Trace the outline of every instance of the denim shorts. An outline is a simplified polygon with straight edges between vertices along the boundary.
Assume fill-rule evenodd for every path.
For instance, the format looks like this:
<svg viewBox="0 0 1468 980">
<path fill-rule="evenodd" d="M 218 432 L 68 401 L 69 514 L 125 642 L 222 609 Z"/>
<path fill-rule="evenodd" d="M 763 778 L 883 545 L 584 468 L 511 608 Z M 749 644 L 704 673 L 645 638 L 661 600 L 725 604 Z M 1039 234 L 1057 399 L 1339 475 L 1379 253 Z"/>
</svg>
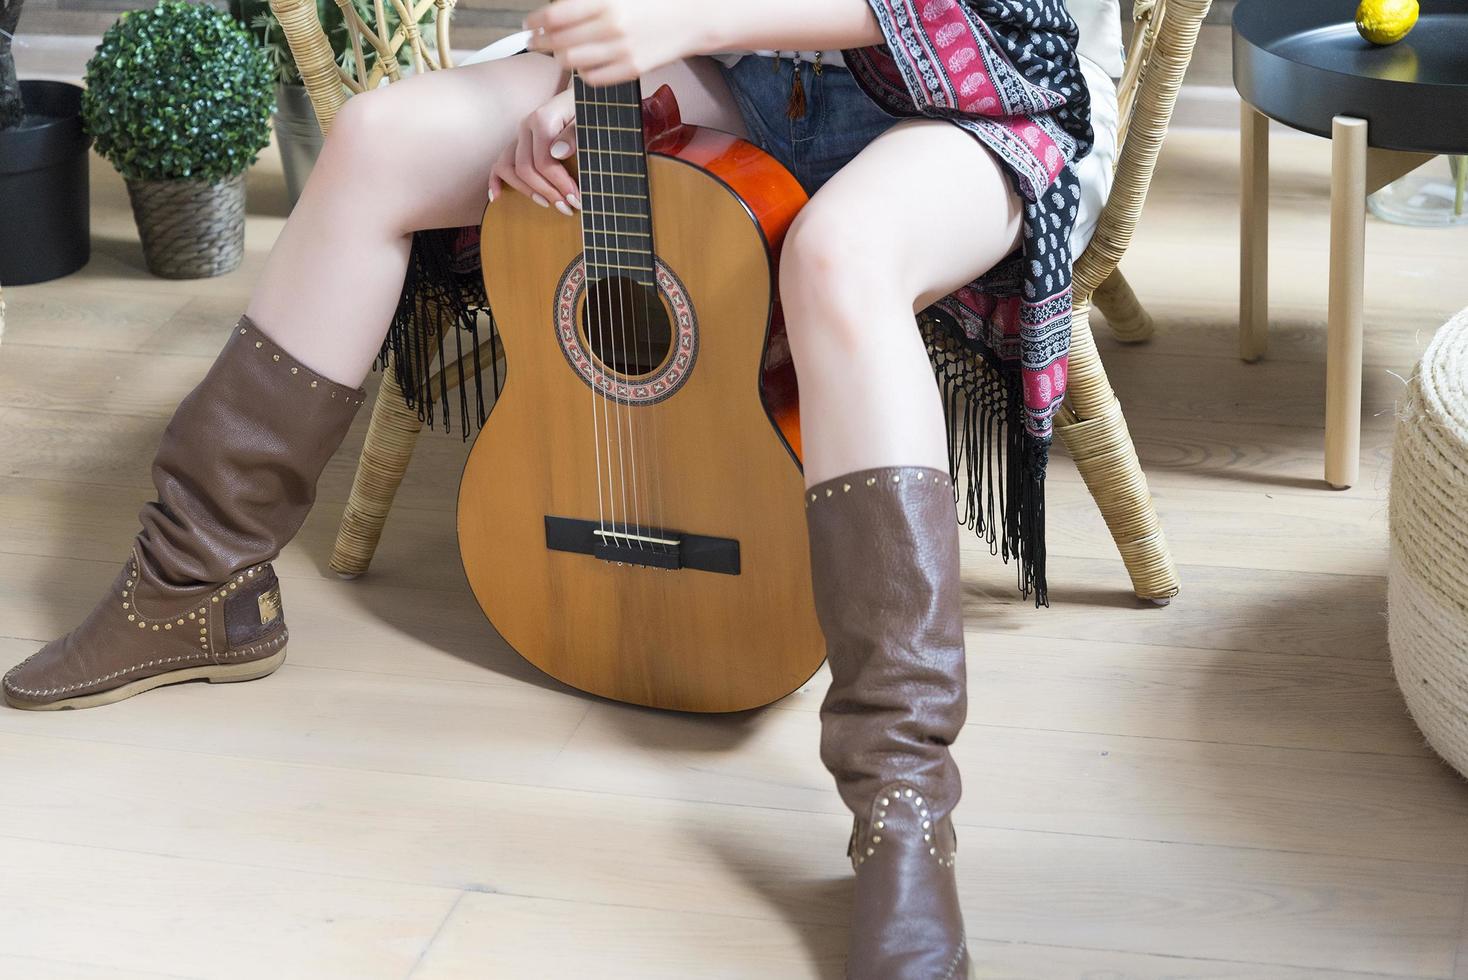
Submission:
<svg viewBox="0 0 1468 980">
<path fill-rule="evenodd" d="M 750 140 L 778 160 L 796 177 L 808 194 L 812 194 L 879 134 L 901 120 L 882 109 L 860 87 L 848 68 L 823 64 L 818 75 L 810 62 L 748 54 L 732 66 L 721 66 L 749 133 Z M 788 119 L 787 112 L 795 72 L 801 72 L 807 108 L 802 118 Z"/>
</svg>

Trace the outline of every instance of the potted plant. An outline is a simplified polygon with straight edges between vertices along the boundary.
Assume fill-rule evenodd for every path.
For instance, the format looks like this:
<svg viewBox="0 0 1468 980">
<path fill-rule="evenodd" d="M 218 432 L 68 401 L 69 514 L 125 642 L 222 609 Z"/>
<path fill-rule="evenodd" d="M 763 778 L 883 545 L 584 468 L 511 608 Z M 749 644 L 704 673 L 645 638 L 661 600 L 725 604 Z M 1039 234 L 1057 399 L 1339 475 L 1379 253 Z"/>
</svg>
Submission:
<svg viewBox="0 0 1468 980">
<path fill-rule="evenodd" d="M 324 143 L 323 135 L 281 26 L 269 7 L 268 0 L 230 0 L 230 11 L 237 21 L 246 26 L 270 62 L 275 79 L 275 110 L 272 121 L 290 202 L 295 205 Z M 317 0 L 318 14 L 338 55 L 342 51 L 337 35 L 344 33 L 339 10 L 331 0 Z M 337 30 L 332 29 L 334 19 Z"/>
<path fill-rule="evenodd" d="M 244 173 L 269 141 L 269 117 L 273 108 L 273 79 L 268 59 L 240 26 L 220 10 L 183 0 L 159 0 L 154 8 L 125 13 L 108 30 L 86 68 L 87 88 L 82 101 L 83 119 L 99 151 L 125 178 L 149 271 L 165 278 L 195 278 L 223 274 L 237 267 L 244 252 Z"/>
<path fill-rule="evenodd" d="M 66 275 L 87 264 L 90 250 L 88 148 L 90 143 L 80 119 L 81 88 L 57 81 L 18 81 L 11 46 L 24 0 L 0 0 L 0 216 L 0 282 L 16 285 L 43 281 Z"/>
<path fill-rule="evenodd" d="M 267 0 L 229 0 L 230 13 L 239 22 L 247 27 L 270 61 L 276 78 L 276 109 L 272 119 L 288 192 L 292 205 L 297 201 L 324 142 L 315 114 L 282 28 Z M 318 17 L 339 64 L 351 71 L 352 50 L 349 30 L 341 9 L 334 0 L 317 0 Z M 375 18 L 372 0 L 352 0 L 357 13 L 365 22 L 372 23 Z M 383 11 L 389 37 L 400 23 L 396 5 L 386 4 Z M 376 49 L 364 44 L 363 58 L 370 71 L 377 60 Z M 404 45 L 397 50 L 397 59 L 402 66 L 411 67 L 409 47 Z M 432 23 L 435 7 L 427 5 L 419 27 Z"/>
</svg>

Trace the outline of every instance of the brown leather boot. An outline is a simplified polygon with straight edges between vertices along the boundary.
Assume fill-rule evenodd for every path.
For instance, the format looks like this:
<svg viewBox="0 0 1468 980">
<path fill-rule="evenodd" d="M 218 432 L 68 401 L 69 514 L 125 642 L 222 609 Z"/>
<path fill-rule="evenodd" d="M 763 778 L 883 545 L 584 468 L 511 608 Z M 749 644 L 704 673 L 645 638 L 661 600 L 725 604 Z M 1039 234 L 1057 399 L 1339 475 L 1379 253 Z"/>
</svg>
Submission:
<svg viewBox="0 0 1468 980">
<path fill-rule="evenodd" d="M 960 796 L 960 777 L 948 748 L 961 730 L 967 707 L 956 515 L 949 474 L 929 468 L 895 467 L 856 472 L 809 489 L 806 498 L 815 603 L 827 644 L 832 683 L 822 706 L 821 757 L 856 820 L 848 852 L 857 875 L 847 970 L 848 980 L 952 980 L 972 974 L 953 869 L 956 838 L 950 815 Z"/>
<path fill-rule="evenodd" d="M 41 710 L 95 706 L 121 700 L 162 685 L 197 679 L 216 682 L 249 680 L 269 674 L 283 662 L 287 636 L 277 579 L 269 562 L 298 531 L 312 505 L 320 473 L 344 437 L 365 396 L 362 389 L 353 390 L 314 374 L 242 317 L 205 379 L 183 400 L 165 431 L 152 468 L 158 500 L 145 506 L 129 558 L 107 594 L 78 628 L 48 645 L 4 675 L 4 698 L 12 707 Z"/>
</svg>

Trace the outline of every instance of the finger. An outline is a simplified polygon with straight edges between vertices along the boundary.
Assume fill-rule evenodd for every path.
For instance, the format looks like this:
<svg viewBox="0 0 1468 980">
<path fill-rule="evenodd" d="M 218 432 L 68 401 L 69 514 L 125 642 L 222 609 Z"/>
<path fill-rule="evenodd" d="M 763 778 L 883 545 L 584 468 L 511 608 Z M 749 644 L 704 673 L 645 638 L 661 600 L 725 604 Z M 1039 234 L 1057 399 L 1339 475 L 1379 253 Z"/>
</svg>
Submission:
<svg viewBox="0 0 1468 980">
<path fill-rule="evenodd" d="M 561 94 L 533 114 L 529 121 L 532 128 L 552 146 L 552 156 L 558 159 L 568 158 L 575 147 L 575 127 L 577 106 L 570 92 Z M 561 143 L 565 144 L 559 153 L 554 148 Z"/>
<path fill-rule="evenodd" d="M 576 125 L 574 119 L 555 136 L 550 145 L 550 155 L 557 160 L 569 159 L 574 153 L 577 145 L 576 138 Z"/>
<path fill-rule="evenodd" d="M 502 197 L 505 189 L 508 185 L 505 172 L 513 170 L 513 147 L 508 147 L 499 154 L 491 168 L 488 186 L 489 201 L 493 202 Z"/>
<path fill-rule="evenodd" d="M 619 61 L 628 61 L 630 53 L 623 42 L 599 42 L 575 46 L 558 52 L 557 59 L 567 69 L 580 71 L 584 81 L 591 83 L 588 73 L 608 66 Z"/>
<path fill-rule="evenodd" d="M 574 118 L 551 144 L 551 155 L 558 159 L 568 159 L 575 155 L 577 148 L 576 126 Z M 567 201 L 573 208 L 580 209 L 582 204 L 579 194 L 579 187 L 578 178 L 572 176 L 571 181 L 575 189 L 566 197 Z"/>
<path fill-rule="evenodd" d="M 570 158 L 575 153 L 575 101 L 558 99 L 537 112 L 531 121 L 535 166 L 559 190 L 562 197 L 574 207 L 580 207 L 575 180 L 560 161 Z"/>
<path fill-rule="evenodd" d="M 628 57 L 624 57 L 594 68 L 586 69 L 579 71 L 586 85 L 593 87 L 605 87 L 635 80 L 646 72 Z"/>
<path fill-rule="evenodd" d="M 564 213 L 569 213 L 569 206 L 564 201 L 560 192 L 537 170 L 534 152 L 533 139 L 521 139 L 516 148 L 516 160 L 515 173 L 522 183 L 530 189 L 532 201 L 544 207 L 550 207 L 553 202 L 565 209 Z"/>
<path fill-rule="evenodd" d="M 534 192 L 520 180 L 513 168 L 513 163 L 508 161 L 496 166 L 495 176 L 500 179 L 503 185 L 530 198 Z"/>
<path fill-rule="evenodd" d="M 557 2 L 545 5 L 527 15 L 524 21 L 524 28 L 548 33 L 554 30 L 559 30 L 598 16 L 604 11 L 606 0 L 557 0 Z"/>
<path fill-rule="evenodd" d="M 576 195 L 577 189 L 576 183 L 562 163 L 552 155 L 551 149 L 554 137 L 549 137 L 542 133 L 537 133 L 534 137 L 531 157 L 535 168 L 556 190 L 556 198 L 571 203 L 570 199 Z"/>
<path fill-rule="evenodd" d="M 532 35 L 530 46 L 535 50 L 550 52 L 560 52 L 576 46 L 610 40 L 615 34 L 604 21 L 597 17 L 565 28 L 554 30 L 548 30 L 543 34 Z"/>
</svg>

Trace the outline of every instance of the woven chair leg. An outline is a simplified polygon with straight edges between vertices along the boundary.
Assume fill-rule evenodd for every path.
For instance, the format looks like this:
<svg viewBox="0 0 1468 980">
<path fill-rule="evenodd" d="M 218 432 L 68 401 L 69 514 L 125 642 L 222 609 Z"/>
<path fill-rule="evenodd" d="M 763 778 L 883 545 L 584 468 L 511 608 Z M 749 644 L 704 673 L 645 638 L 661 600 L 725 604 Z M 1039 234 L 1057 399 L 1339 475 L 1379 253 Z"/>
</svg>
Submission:
<svg viewBox="0 0 1468 980">
<path fill-rule="evenodd" d="M 354 578 L 368 571 L 397 491 L 405 474 L 423 425 L 415 411 L 407 407 L 390 359 L 383 371 L 358 467 L 330 560 L 330 567 L 341 576 Z"/>
<path fill-rule="evenodd" d="M 1138 597 L 1163 605 L 1180 591 L 1177 570 L 1166 541 L 1120 405 L 1104 371 L 1089 324 L 1089 305 L 1080 305 L 1074 309 L 1067 400 L 1056 420 L 1056 427 L 1110 529 Z"/>
<path fill-rule="evenodd" d="M 1101 310 L 1117 340 L 1127 343 L 1141 342 L 1151 338 L 1155 330 L 1155 323 L 1149 312 L 1143 307 L 1129 283 L 1118 268 L 1097 288 L 1092 298 L 1094 305 Z"/>
</svg>

